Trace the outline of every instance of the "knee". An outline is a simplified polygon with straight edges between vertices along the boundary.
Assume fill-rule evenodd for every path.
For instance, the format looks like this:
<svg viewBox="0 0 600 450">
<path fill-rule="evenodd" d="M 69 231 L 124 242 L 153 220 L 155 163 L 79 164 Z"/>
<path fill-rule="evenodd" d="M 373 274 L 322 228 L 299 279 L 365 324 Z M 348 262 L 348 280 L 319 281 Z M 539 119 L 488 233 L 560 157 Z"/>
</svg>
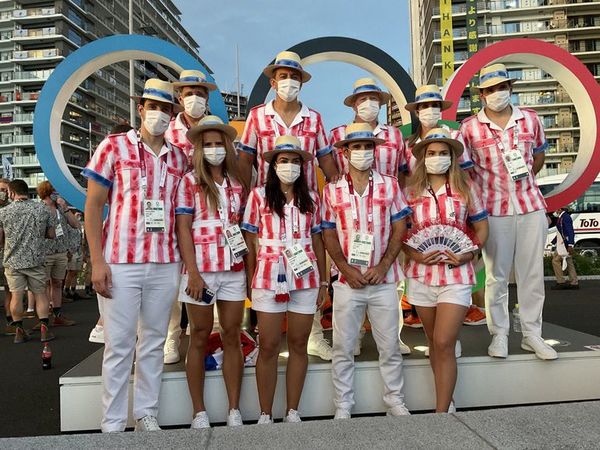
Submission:
<svg viewBox="0 0 600 450">
<path fill-rule="evenodd" d="M 279 353 L 280 342 L 277 340 L 270 340 L 261 338 L 259 344 L 259 357 L 271 359 L 269 358 L 277 358 Z"/>
<path fill-rule="evenodd" d="M 51 286 L 54 288 L 62 288 L 62 286 L 63 280 L 56 279 L 52 279 L 51 282 Z"/>
<path fill-rule="evenodd" d="M 211 331 L 209 328 L 196 325 L 190 325 L 190 347 L 198 349 L 202 349 L 206 348 L 208 339 Z"/>
<path fill-rule="evenodd" d="M 433 346 L 435 351 L 438 355 L 443 354 L 449 354 L 454 355 L 456 340 L 452 339 L 447 336 L 434 336 L 433 341 Z"/>
<path fill-rule="evenodd" d="M 240 338 L 240 326 L 229 326 L 221 329 L 221 337 L 224 347 L 240 347 L 241 343 Z"/>
<path fill-rule="evenodd" d="M 288 347 L 289 352 L 300 354 L 307 352 L 308 336 L 309 335 L 290 337 L 288 337 L 287 341 Z"/>
</svg>

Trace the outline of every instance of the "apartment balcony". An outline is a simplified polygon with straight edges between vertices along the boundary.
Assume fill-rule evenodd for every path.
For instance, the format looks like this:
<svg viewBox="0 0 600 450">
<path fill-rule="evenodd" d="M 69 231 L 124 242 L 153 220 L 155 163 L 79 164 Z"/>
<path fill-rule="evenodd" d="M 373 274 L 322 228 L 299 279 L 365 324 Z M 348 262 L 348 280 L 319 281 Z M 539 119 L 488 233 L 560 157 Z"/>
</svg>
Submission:
<svg viewBox="0 0 600 450">
<path fill-rule="evenodd" d="M 0 148 L 4 148 L 8 146 L 29 146 L 33 145 L 34 140 L 33 139 L 33 135 L 25 135 L 27 134 L 21 135 L 5 134 L 1 136 L 0 143 Z"/>
<path fill-rule="evenodd" d="M 23 50 L 8 52 L 6 53 L 13 53 L 6 59 L 3 57 L 1 64 L 10 63 L 16 63 L 20 64 L 27 63 L 34 63 L 58 61 L 64 59 L 63 52 L 57 48 L 46 48 L 48 49 Z"/>
<path fill-rule="evenodd" d="M 57 28 L 53 26 L 54 27 L 47 27 L 31 29 L 16 29 L 9 32 L 13 41 L 23 43 L 27 43 L 33 41 L 37 42 L 44 39 L 57 38 L 61 35 L 57 32 Z"/>
<path fill-rule="evenodd" d="M 0 117 L 0 126 L 6 126 L 11 125 L 9 126 L 20 125 L 31 125 L 33 122 L 33 113 L 18 113 L 13 115 Z"/>
<path fill-rule="evenodd" d="M 452 33 L 453 31 L 453 36 L 454 40 L 459 40 L 467 38 L 467 32 L 466 28 L 453 28 Z M 483 25 L 478 26 L 478 37 L 481 38 L 482 36 L 490 34 L 487 26 Z M 441 31 L 437 30 L 433 34 L 433 42 L 441 42 Z"/>
<path fill-rule="evenodd" d="M 22 178 L 26 183 L 30 189 L 36 189 L 39 184 L 44 181 L 47 181 L 47 177 L 42 173 L 41 172 L 39 173 L 35 173 L 28 176 Z"/>
<path fill-rule="evenodd" d="M 54 7 L 41 7 L 43 8 L 19 9 L 15 9 L 11 11 L 4 11 L 0 13 L 0 23 L 4 21 L 14 21 L 19 22 L 25 20 L 38 19 L 42 21 L 48 20 L 48 18 L 57 17 L 61 15 L 61 9 Z"/>
<path fill-rule="evenodd" d="M 9 83 L 17 83 L 19 84 L 27 82 L 35 82 L 37 83 L 46 81 L 54 69 L 47 69 L 45 70 L 23 71 L 5 72 L 1 73 L 0 84 Z"/>
</svg>

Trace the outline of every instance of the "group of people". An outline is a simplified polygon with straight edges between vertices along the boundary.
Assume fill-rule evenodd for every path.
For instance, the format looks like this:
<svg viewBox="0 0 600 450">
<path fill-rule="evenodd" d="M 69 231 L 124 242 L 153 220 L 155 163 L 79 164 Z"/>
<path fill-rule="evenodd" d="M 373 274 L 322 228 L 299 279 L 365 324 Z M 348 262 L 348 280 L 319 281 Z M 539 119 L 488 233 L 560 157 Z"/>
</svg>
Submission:
<svg viewBox="0 0 600 450">
<path fill-rule="evenodd" d="M 415 306 L 424 326 L 435 380 L 436 412 L 452 411 L 457 372 L 454 344 L 471 300 L 471 289 L 475 281 L 474 261 L 482 255 L 486 268 L 486 308 L 492 341 L 487 351 L 491 357 L 507 358 L 509 326 L 507 279 L 514 264 L 523 332 L 521 347 L 542 359 L 556 359 L 557 353 L 540 337 L 544 292 L 542 257 L 546 233 L 545 203 L 534 178 L 543 165 L 546 143 L 543 127 L 534 111 L 511 105 L 512 80 L 502 63 L 482 68 L 479 88 L 485 107 L 454 131 L 440 125 L 441 111 L 451 106 L 434 84 L 421 87 L 406 108 L 420 119 L 415 133 L 405 142 L 397 128 L 377 122 L 380 109 L 390 97 L 370 78 L 359 79 L 344 103 L 355 113 L 351 124 L 335 128 L 328 139 L 319 114 L 298 100 L 299 91 L 311 78 L 294 52 L 282 52 L 263 70 L 276 94 L 274 100 L 251 109 L 240 143 L 234 148 L 235 129 L 207 113 L 208 93 L 216 88 L 200 71 L 184 70 L 176 84 L 149 78 L 137 103 L 142 127 L 105 138 L 82 174 L 88 178 L 85 228 L 93 267 L 92 282 L 102 299 L 105 339 L 103 366 L 102 432 L 122 432 L 127 424 L 129 379 L 135 354 L 133 413 L 137 431 L 158 430 L 157 412 L 167 333 L 180 333 L 181 304 L 185 304 L 191 330 L 185 368 L 193 407 L 192 429 L 211 426 L 203 396 L 205 355 L 216 304 L 224 350 L 223 375 L 229 403 L 228 426 L 242 425 L 239 403 L 243 368 L 240 334 L 245 299 L 250 298 L 258 319 L 259 349 L 256 370 L 260 425 L 271 423 L 283 322 L 287 318 L 286 422 L 300 422 L 299 405 L 307 369 L 309 341 L 324 345 L 318 311 L 333 283 L 333 344 L 319 352 L 331 358 L 336 420 L 350 418 L 354 401 L 354 353 L 367 314 L 378 350 L 384 401 L 392 417 L 410 414 L 404 402 L 398 283 L 406 278 L 408 301 Z M 451 227 L 469 237 L 470 247 L 453 251 L 411 246 L 408 237 L 436 225 Z M 317 184 L 317 165 L 328 181 L 320 196 Z"/>
</svg>

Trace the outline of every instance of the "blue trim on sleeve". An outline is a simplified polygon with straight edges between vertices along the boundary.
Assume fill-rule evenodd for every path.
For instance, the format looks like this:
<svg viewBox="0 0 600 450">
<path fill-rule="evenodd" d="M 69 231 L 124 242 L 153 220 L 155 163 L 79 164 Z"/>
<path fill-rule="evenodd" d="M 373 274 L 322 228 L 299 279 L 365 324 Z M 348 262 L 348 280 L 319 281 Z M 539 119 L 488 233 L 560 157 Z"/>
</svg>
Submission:
<svg viewBox="0 0 600 450">
<path fill-rule="evenodd" d="M 194 211 L 194 208 L 182 207 L 179 207 L 175 208 L 175 214 L 178 215 L 193 215 Z"/>
<path fill-rule="evenodd" d="M 336 228 L 336 224 L 335 222 L 323 221 L 321 223 L 321 229 L 334 229 Z"/>
<path fill-rule="evenodd" d="M 328 154 L 332 152 L 332 148 L 331 146 L 327 146 L 321 149 L 316 152 L 316 157 L 319 158 Z"/>
<path fill-rule="evenodd" d="M 240 227 L 241 229 L 251 233 L 257 234 L 259 230 L 259 228 L 258 227 L 248 223 L 243 222 Z"/>
<path fill-rule="evenodd" d="M 394 223 L 394 222 L 402 219 L 413 213 L 412 209 L 410 207 L 406 207 L 399 212 L 391 216 L 391 222 Z"/>
<path fill-rule="evenodd" d="M 549 146 L 548 142 L 546 141 L 544 141 L 544 142 L 540 147 L 536 148 L 533 149 L 533 154 L 536 154 L 541 152 L 545 152 Z"/>
<path fill-rule="evenodd" d="M 113 183 L 109 180 L 102 176 L 96 172 L 88 168 L 84 168 L 86 169 L 82 170 L 81 175 L 107 188 L 111 188 Z"/>
<path fill-rule="evenodd" d="M 318 225 L 311 228 L 311 234 L 317 234 L 322 232 L 321 227 L 322 226 Z"/>
<path fill-rule="evenodd" d="M 474 167 L 474 165 L 473 161 L 470 160 L 460 163 L 460 168 L 464 170 L 469 169 Z"/>
<path fill-rule="evenodd" d="M 252 155 L 256 155 L 258 153 L 257 152 L 256 148 L 255 148 L 238 143 L 237 145 L 237 149 L 244 152 Z"/>
<path fill-rule="evenodd" d="M 488 216 L 488 214 L 486 210 L 484 210 L 474 215 L 468 217 L 469 221 L 473 223 L 476 222 L 486 219 Z"/>
</svg>

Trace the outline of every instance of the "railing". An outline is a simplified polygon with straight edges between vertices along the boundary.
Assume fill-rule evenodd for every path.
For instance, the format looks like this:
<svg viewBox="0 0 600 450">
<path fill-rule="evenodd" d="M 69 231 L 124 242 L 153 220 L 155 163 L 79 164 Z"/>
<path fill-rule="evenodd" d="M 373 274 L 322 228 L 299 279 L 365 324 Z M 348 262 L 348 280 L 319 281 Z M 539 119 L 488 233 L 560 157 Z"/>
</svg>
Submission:
<svg viewBox="0 0 600 450">
<path fill-rule="evenodd" d="M 456 38 L 462 38 L 467 37 L 467 32 L 466 28 L 453 28 L 453 37 Z M 478 26 L 478 34 L 489 34 L 487 26 L 483 25 L 482 26 Z M 438 30 L 434 31 L 433 36 L 434 40 L 437 39 L 441 39 L 441 31 Z"/>
<path fill-rule="evenodd" d="M 46 7 L 44 8 L 20 9 L 15 9 L 11 11 L 5 11 L 0 14 L 0 20 L 16 19 L 21 18 L 29 17 L 48 16 L 57 14 L 61 13 L 59 9 L 54 7 Z"/>
<path fill-rule="evenodd" d="M 32 154 L 34 155 L 20 156 L 16 156 L 13 161 L 15 165 L 38 165 L 40 164 L 36 154 Z"/>
<path fill-rule="evenodd" d="M 42 49 L 19 51 L 13 51 L 13 59 L 17 60 L 39 58 L 48 58 L 60 56 L 62 52 L 57 48 L 50 48 L 46 49 Z"/>
<path fill-rule="evenodd" d="M 56 27 L 43 27 L 45 28 L 27 29 L 14 29 L 13 34 L 14 38 L 21 38 L 34 37 L 47 36 L 56 35 Z"/>
</svg>

